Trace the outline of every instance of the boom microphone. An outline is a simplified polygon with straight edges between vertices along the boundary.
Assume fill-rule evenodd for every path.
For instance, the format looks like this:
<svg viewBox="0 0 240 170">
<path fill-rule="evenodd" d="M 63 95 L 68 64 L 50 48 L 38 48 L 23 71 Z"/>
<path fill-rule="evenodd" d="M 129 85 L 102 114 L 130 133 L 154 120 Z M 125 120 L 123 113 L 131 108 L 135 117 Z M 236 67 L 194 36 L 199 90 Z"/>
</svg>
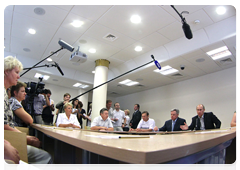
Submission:
<svg viewBox="0 0 240 170">
<path fill-rule="evenodd" d="M 193 37 L 190 27 L 186 22 L 185 19 L 183 22 L 182 20 L 182 25 L 183 23 L 182 28 L 183 30 L 186 38 L 189 39 L 191 39 Z"/>
<path fill-rule="evenodd" d="M 58 42 L 61 47 L 66 49 L 70 51 L 71 53 L 74 49 L 74 47 L 73 47 L 67 43 L 62 40 L 58 40 L 60 41 Z"/>
<path fill-rule="evenodd" d="M 189 25 L 187 24 L 185 18 L 183 18 L 182 13 L 188 13 L 189 15 L 189 12 L 185 11 L 184 11 L 180 14 L 175 8 L 172 4 L 171 6 L 176 12 L 180 17 L 181 19 L 182 25 L 183 23 L 182 28 L 183 30 L 186 38 L 189 39 L 191 39 L 193 37 L 192 32 Z"/>
<path fill-rule="evenodd" d="M 62 75 L 63 77 L 64 74 L 59 66 L 56 62 L 54 62 L 57 68 Z"/>
</svg>

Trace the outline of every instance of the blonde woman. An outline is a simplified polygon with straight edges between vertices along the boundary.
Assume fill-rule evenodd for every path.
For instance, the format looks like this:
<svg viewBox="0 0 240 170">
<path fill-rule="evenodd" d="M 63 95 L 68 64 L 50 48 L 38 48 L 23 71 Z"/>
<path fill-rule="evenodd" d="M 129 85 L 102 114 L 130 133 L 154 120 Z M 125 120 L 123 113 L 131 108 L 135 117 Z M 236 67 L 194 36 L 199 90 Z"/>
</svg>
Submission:
<svg viewBox="0 0 240 170">
<path fill-rule="evenodd" d="M 76 116 L 77 115 L 72 114 L 72 104 L 68 102 L 64 104 L 63 108 L 65 112 L 66 113 L 60 113 L 58 116 L 57 122 L 56 123 L 57 127 L 66 127 L 81 128 L 81 127 Z"/>
</svg>

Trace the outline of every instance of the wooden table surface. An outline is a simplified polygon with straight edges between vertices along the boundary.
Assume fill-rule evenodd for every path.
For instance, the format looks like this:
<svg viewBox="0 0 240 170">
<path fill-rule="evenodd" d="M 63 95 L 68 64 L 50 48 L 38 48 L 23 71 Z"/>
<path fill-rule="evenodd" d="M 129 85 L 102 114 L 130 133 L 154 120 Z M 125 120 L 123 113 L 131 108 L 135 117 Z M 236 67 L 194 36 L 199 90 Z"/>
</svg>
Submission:
<svg viewBox="0 0 240 170">
<path fill-rule="evenodd" d="M 162 163 L 181 158 L 213 147 L 229 140 L 236 136 L 236 128 L 222 129 L 191 132 L 190 131 L 170 133 L 157 132 L 149 133 L 149 135 L 145 133 L 139 133 L 131 134 L 125 133 L 119 134 L 94 131 L 87 130 L 71 129 L 67 129 L 37 124 L 33 124 L 32 127 L 42 132 L 47 135 L 51 136 L 57 139 L 79 148 L 101 155 L 114 159 L 125 162 L 138 164 L 147 163 L 153 164 L 158 163 Z M 123 138 L 119 138 L 120 135 Z"/>
</svg>

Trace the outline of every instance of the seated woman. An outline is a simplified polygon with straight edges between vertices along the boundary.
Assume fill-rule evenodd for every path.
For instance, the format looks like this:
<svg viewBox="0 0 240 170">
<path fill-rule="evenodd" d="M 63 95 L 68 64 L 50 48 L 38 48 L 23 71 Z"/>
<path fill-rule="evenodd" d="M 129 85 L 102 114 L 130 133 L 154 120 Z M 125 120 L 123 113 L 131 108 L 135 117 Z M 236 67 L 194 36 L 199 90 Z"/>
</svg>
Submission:
<svg viewBox="0 0 240 170">
<path fill-rule="evenodd" d="M 21 101 L 25 99 L 26 94 L 25 90 L 26 84 L 19 81 L 18 81 L 16 86 L 12 86 L 11 89 L 11 97 L 9 100 L 9 102 L 11 106 L 12 110 L 14 114 L 14 122 L 15 126 L 24 127 L 28 127 L 26 126 L 33 123 L 33 120 L 30 114 L 29 114 L 24 110 L 22 106 Z"/>
<path fill-rule="evenodd" d="M 64 104 L 63 108 L 65 112 L 66 113 L 60 113 L 58 116 L 57 122 L 56 123 L 57 127 L 66 127 L 81 128 L 81 127 L 76 116 L 77 115 L 72 114 L 72 104 L 68 102 Z"/>
</svg>

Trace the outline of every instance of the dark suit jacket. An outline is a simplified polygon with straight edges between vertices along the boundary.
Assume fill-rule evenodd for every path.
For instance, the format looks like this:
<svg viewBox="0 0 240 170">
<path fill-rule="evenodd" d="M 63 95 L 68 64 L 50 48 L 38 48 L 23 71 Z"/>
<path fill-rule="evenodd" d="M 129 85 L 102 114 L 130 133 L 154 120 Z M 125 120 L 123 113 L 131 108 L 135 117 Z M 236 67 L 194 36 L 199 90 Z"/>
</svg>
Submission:
<svg viewBox="0 0 240 170">
<path fill-rule="evenodd" d="M 159 128 L 159 131 L 172 131 L 172 119 L 168 120 L 167 120 L 164 125 L 163 127 Z M 181 130 L 180 125 L 184 125 L 184 122 L 186 122 L 186 120 L 178 117 L 178 118 L 174 126 L 173 132 L 174 131 L 181 131 L 182 129 Z"/>
<path fill-rule="evenodd" d="M 204 119 L 205 129 L 211 129 L 220 128 L 221 125 L 221 121 L 211 112 L 204 112 Z M 201 124 L 200 125 L 200 120 L 198 119 L 198 115 L 196 115 L 196 116 L 192 118 L 192 122 L 188 129 L 191 130 L 193 130 L 195 128 L 196 130 L 200 130 Z M 197 123 L 197 127 L 196 125 Z"/>
<path fill-rule="evenodd" d="M 131 119 L 130 123 L 132 123 L 132 124 L 131 128 L 136 129 L 140 120 L 141 120 L 141 111 L 138 110 L 137 112 L 133 113 L 132 119 Z"/>
</svg>

